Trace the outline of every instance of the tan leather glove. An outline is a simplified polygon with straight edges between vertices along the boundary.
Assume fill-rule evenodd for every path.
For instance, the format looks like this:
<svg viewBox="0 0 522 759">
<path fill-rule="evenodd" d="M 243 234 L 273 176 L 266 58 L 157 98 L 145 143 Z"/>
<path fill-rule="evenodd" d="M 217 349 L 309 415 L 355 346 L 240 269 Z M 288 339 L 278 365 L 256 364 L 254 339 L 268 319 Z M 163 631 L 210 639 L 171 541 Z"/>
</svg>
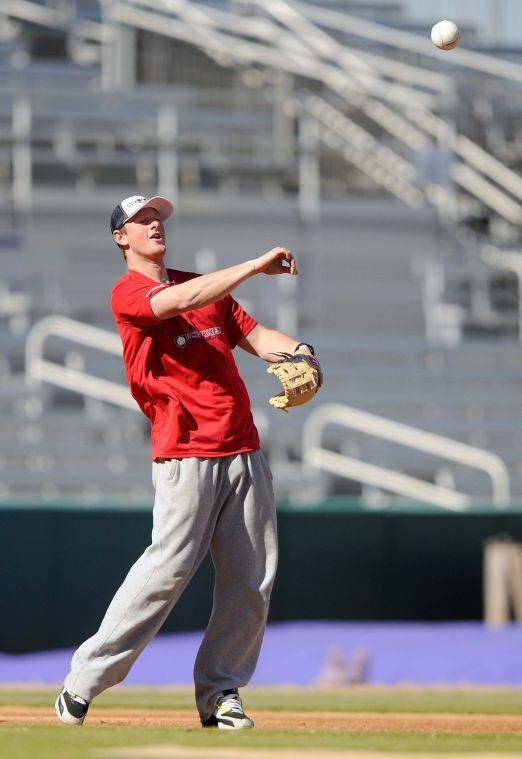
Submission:
<svg viewBox="0 0 522 759">
<path fill-rule="evenodd" d="M 269 403 L 275 407 L 286 411 L 292 407 L 302 405 L 310 401 L 315 395 L 322 383 L 322 374 L 320 365 L 315 357 L 302 354 L 277 353 L 273 355 L 279 356 L 280 360 L 269 365 L 267 372 L 276 376 L 281 381 L 284 391 L 270 398 Z"/>
</svg>

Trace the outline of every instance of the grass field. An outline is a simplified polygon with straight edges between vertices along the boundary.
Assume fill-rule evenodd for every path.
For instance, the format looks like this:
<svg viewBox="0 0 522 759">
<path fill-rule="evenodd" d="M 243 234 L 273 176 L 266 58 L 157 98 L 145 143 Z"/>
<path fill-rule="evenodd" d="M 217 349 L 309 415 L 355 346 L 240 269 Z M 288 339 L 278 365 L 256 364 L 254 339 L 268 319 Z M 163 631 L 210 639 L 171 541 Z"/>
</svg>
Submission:
<svg viewBox="0 0 522 759">
<path fill-rule="evenodd" d="M 256 722 L 256 730 L 239 733 L 200 729 L 190 690 L 135 689 L 121 687 L 96 698 L 83 728 L 71 728 L 57 722 L 53 709 L 56 689 L 0 688 L 0 759 L 51 759 L 71 757 L 85 759 L 128 757 L 169 757 L 180 759 L 329 759 L 372 757 L 374 752 L 392 753 L 396 757 L 411 753 L 441 757 L 457 752 L 494 757 L 522 756 L 522 690 L 473 689 L 355 688 L 332 691 L 313 689 L 244 689 L 245 703 Z"/>
</svg>

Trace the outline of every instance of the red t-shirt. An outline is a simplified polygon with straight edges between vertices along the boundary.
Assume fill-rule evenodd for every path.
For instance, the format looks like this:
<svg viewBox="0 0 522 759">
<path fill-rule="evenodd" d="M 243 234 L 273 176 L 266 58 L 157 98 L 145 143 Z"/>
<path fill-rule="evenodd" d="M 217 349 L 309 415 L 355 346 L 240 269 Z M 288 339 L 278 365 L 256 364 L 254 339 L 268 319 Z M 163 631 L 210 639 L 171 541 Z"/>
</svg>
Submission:
<svg viewBox="0 0 522 759">
<path fill-rule="evenodd" d="M 179 284 L 200 275 L 168 269 L 171 284 L 161 284 L 134 270 L 121 277 L 112 290 L 111 305 L 123 345 L 123 356 L 131 393 L 151 422 L 152 458 L 219 457 L 258 449 L 261 444 L 253 421 L 249 396 L 237 368 L 231 349 L 258 324 L 230 295 L 208 306 L 162 320 L 153 313 L 150 302 L 151 297 L 162 289 Z"/>
</svg>

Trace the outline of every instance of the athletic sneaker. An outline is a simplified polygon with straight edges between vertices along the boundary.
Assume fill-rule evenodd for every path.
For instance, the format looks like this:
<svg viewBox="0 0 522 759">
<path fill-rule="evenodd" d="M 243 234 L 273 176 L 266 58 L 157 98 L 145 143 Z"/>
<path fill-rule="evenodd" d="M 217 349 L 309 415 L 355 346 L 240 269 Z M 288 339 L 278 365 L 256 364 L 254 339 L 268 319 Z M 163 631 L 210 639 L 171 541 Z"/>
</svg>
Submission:
<svg viewBox="0 0 522 759">
<path fill-rule="evenodd" d="M 81 726 L 83 723 L 88 711 L 89 705 L 87 701 L 63 688 L 55 703 L 55 710 L 60 720 L 67 724 Z"/>
<path fill-rule="evenodd" d="M 243 709 L 242 702 L 237 689 L 230 689 L 224 691 L 218 699 L 213 713 L 207 720 L 202 723 L 202 727 L 216 727 L 220 729 L 230 730 L 241 729 L 249 729 L 254 727 L 254 723 L 252 719 L 246 715 Z"/>
</svg>

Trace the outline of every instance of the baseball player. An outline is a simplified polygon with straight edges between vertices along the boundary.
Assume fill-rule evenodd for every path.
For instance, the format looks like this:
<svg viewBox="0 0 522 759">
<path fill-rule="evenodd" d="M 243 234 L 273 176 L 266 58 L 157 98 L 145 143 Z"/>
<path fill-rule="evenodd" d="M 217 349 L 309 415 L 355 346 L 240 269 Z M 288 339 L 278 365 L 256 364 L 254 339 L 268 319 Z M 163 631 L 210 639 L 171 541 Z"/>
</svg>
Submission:
<svg viewBox="0 0 522 759">
<path fill-rule="evenodd" d="M 98 631 L 78 648 L 55 706 L 59 718 L 67 724 L 82 725 L 93 697 L 124 679 L 138 656 L 156 634 L 210 548 L 215 571 L 213 609 L 194 667 L 196 702 L 202 726 L 229 729 L 253 728 L 253 720 L 245 714 L 238 689 L 250 680 L 258 660 L 277 563 L 276 515 L 270 468 L 261 451 L 247 392 L 231 352 L 237 346 L 267 361 L 274 361 L 274 353 L 305 355 L 321 374 L 311 346 L 259 324 L 230 295 L 243 281 L 262 274 L 295 276 L 299 273 L 292 252 L 279 246 L 256 258 L 203 276 L 165 267 L 166 240 L 163 222 L 173 214 L 173 206 L 166 198 L 134 196 L 122 200 L 111 213 L 111 232 L 125 259 L 127 270 L 112 289 L 111 305 L 123 345 L 123 357 L 131 393 L 151 423 L 154 495 L 152 542 L 134 564 L 110 604 Z"/>
</svg>

